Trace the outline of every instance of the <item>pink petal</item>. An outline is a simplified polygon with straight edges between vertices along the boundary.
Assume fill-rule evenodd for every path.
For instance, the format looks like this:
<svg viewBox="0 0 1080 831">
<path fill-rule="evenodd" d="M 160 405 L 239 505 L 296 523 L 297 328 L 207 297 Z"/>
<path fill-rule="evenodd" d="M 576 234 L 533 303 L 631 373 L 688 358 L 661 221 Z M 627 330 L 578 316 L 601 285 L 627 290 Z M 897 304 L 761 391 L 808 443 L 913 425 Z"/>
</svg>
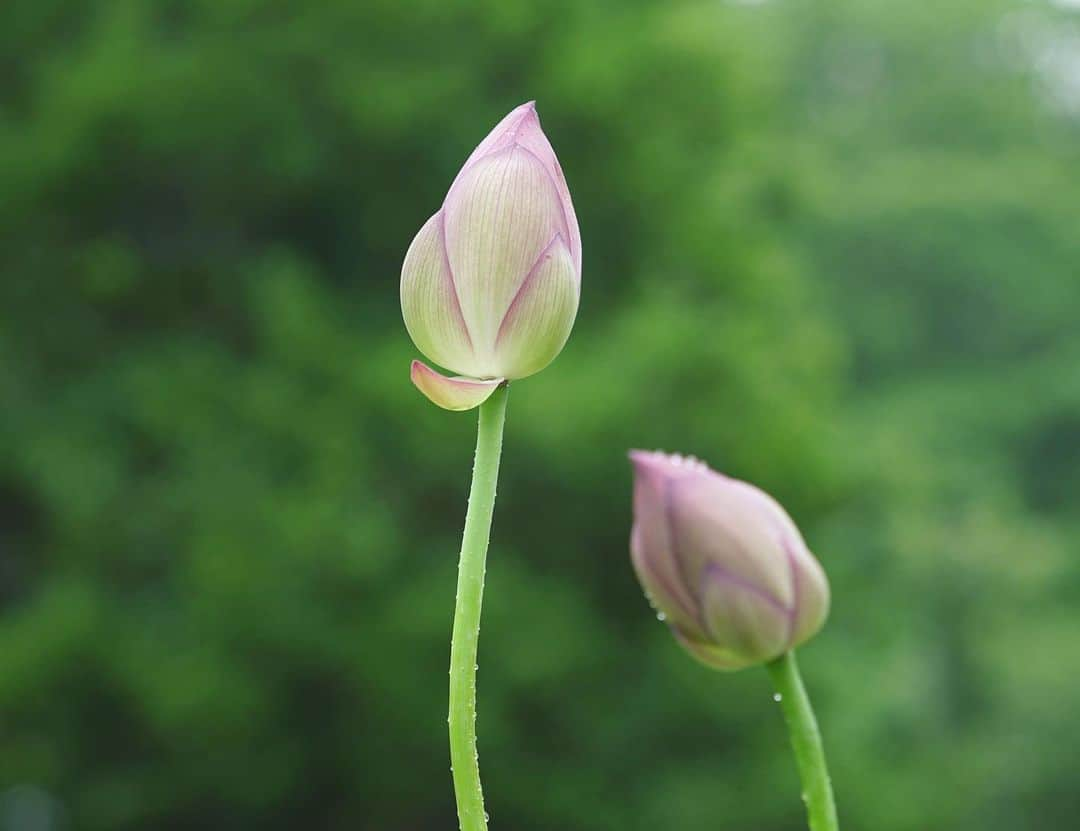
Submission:
<svg viewBox="0 0 1080 831">
<path fill-rule="evenodd" d="M 431 217 L 419 231 L 408 249 L 402 268 L 400 288 L 401 309 L 406 327 L 413 341 L 424 355 L 442 366 L 466 373 L 477 371 L 475 351 L 462 311 L 456 284 L 450 269 L 443 242 L 444 219 L 441 211 Z"/>
<path fill-rule="evenodd" d="M 478 369 L 467 374 L 500 375 L 505 373 L 493 362 L 484 366 L 484 357 L 492 358 L 499 327 L 514 297 L 532 268 L 563 226 L 558 197 L 542 164 L 526 150 L 514 146 L 485 156 L 470 167 L 447 198 L 442 211 L 445 221 L 445 248 L 449 263 L 457 282 L 462 312 L 477 352 Z"/>
<path fill-rule="evenodd" d="M 468 158 L 451 186 L 448 198 L 464 175 L 472 166 L 487 156 L 517 146 L 528 152 L 540 162 L 556 191 L 561 209 L 562 231 L 579 279 L 581 272 L 581 242 L 579 226 L 563 171 L 556 155 L 541 127 L 534 100 L 517 107 L 499 122 Z"/>
<path fill-rule="evenodd" d="M 487 399 L 505 379 L 479 380 L 460 377 L 446 377 L 417 360 L 413 360 L 411 367 L 411 379 L 415 386 L 431 401 L 442 408 L 453 411 L 463 411 L 477 407 Z"/>
<path fill-rule="evenodd" d="M 580 286 L 561 235 L 557 235 L 537 260 L 518 289 L 499 326 L 495 343 L 499 374 L 514 379 L 526 377 L 543 369 L 560 353 L 570 334 L 578 309 Z"/>
<path fill-rule="evenodd" d="M 668 481 L 661 471 L 651 466 L 649 454 L 633 450 L 630 455 L 635 468 L 634 491 L 634 524 L 631 536 L 631 555 L 632 565 L 654 604 L 663 611 L 669 620 L 692 638 L 701 639 L 705 638 L 699 605 L 690 588 L 692 575 L 687 574 L 679 554 L 674 548 L 667 508 Z"/>
<path fill-rule="evenodd" d="M 777 657 L 790 647 L 789 637 L 792 620 L 792 610 L 782 605 L 767 593 L 719 567 L 708 568 L 703 576 L 702 597 L 704 622 L 710 636 L 709 642 L 722 646 L 751 663 L 763 662 Z"/>
</svg>

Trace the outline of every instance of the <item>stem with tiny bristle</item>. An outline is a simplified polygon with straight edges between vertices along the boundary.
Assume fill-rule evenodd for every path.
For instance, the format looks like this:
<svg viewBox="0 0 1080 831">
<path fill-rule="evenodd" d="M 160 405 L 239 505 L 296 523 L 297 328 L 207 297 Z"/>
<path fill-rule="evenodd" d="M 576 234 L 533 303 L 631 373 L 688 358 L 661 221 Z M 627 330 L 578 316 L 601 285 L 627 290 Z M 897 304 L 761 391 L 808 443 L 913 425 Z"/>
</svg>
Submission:
<svg viewBox="0 0 1080 831">
<path fill-rule="evenodd" d="M 802 784 L 803 799 L 806 805 L 809 828 L 813 831 L 838 831 L 838 819 L 820 731 L 811 703 L 800 675 L 794 651 L 790 651 L 766 665 L 777 693 L 774 699 L 779 702 L 788 728 L 799 774 Z"/>
<path fill-rule="evenodd" d="M 473 472 L 460 556 L 455 609 L 451 646 L 449 698 L 449 730 L 452 773 L 461 831 L 487 831 L 487 821 L 482 794 L 476 745 L 476 677 L 478 642 L 486 559 L 495 500 L 508 393 L 507 385 L 503 384 L 479 407 L 479 422 Z"/>
</svg>

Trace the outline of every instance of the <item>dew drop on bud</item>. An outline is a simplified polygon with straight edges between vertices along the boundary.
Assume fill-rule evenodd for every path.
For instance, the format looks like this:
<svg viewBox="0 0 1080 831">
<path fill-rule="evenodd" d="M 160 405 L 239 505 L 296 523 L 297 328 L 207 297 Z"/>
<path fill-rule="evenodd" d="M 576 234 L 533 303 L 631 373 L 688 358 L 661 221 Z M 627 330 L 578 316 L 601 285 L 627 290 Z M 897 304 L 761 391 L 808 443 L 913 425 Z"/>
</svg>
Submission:
<svg viewBox="0 0 1080 831">
<path fill-rule="evenodd" d="M 782 695 L 779 693 L 775 693 L 773 696 L 773 700 L 776 702 L 781 702 L 782 700 Z"/>
<path fill-rule="evenodd" d="M 657 613 L 657 620 L 661 621 L 662 622 L 666 620 L 666 614 L 661 611 Z"/>
</svg>

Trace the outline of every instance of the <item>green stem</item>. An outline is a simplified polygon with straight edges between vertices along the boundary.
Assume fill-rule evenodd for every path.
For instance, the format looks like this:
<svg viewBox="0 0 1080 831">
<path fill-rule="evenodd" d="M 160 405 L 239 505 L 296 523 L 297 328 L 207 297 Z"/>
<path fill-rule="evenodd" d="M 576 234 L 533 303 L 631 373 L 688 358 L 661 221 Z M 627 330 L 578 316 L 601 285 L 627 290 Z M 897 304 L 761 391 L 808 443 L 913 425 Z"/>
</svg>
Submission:
<svg viewBox="0 0 1080 831">
<path fill-rule="evenodd" d="M 798 669 L 794 650 L 767 664 L 787 725 L 800 777 L 811 831 L 838 831 L 838 820 L 820 732 L 813 710 Z"/>
<path fill-rule="evenodd" d="M 475 729 L 477 652 L 486 558 L 495 500 L 508 391 L 504 383 L 480 406 L 478 432 L 472 479 L 459 564 L 456 603 L 451 645 L 449 700 L 449 731 L 452 772 L 461 831 L 487 831 L 487 822 L 480 780 Z"/>
</svg>

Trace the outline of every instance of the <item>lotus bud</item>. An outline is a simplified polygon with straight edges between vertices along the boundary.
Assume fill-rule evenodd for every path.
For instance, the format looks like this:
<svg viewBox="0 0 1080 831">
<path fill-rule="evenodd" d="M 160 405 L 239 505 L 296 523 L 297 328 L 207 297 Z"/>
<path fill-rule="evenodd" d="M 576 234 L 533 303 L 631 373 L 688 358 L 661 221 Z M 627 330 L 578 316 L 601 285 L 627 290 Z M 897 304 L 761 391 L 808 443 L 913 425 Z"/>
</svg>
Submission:
<svg viewBox="0 0 1080 831">
<path fill-rule="evenodd" d="M 696 658 L 715 669 L 732 670 L 770 661 L 806 641 L 822 627 L 829 609 L 829 587 L 823 569 L 807 547 L 792 519 L 774 499 L 753 485 L 717 473 L 696 459 L 657 452 L 631 451 L 634 472 L 634 522 L 631 537 L 632 563 L 641 584 L 662 619 L 666 620 L 679 642 Z"/>
<path fill-rule="evenodd" d="M 453 182 L 440 209 L 423 225 L 407 251 L 401 275 L 401 305 L 406 328 L 419 350 L 433 362 L 459 375 L 447 378 L 425 366 L 413 367 L 412 380 L 436 405 L 459 410 L 479 405 L 502 381 L 523 378 L 542 370 L 561 352 L 576 317 L 580 293 L 581 243 L 577 220 L 559 162 L 541 127 L 532 101 L 509 113 L 471 154 Z"/>
</svg>

